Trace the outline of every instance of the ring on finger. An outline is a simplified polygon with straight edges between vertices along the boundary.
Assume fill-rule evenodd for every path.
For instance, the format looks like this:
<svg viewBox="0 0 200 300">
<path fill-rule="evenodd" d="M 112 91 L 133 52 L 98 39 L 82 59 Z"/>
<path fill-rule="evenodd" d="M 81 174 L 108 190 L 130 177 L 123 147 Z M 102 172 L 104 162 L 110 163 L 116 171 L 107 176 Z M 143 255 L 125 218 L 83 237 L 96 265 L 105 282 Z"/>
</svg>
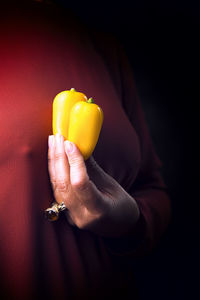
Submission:
<svg viewBox="0 0 200 300">
<path fill-rule="evenodd" d="M 47 208 L 44 213 L 45 213 L 45 217 L 50 221 L 56 221 L 59 217 L 60 212 L 61 212 L 67 209 L 66 204 L 65 206 L 64 202 L 59 203 L 55 202 L 53 202 L 51 206 L 52 207 Z"/>
</svg>

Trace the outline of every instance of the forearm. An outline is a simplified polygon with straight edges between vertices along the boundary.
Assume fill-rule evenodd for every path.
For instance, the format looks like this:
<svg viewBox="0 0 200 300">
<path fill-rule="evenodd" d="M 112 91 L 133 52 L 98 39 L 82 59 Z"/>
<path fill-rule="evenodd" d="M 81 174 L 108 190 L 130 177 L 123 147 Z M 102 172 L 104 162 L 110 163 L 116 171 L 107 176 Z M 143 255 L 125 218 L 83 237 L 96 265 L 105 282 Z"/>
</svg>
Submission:
<svg viewBox="0 0 200 300">
<path fill-rule="evenodd" d="M 162 235 L 166 230 L 169 224 L 171 216 L 171 202 L 169 197 L 165 189 L 159 188 L 161 189 L 155 188 L 148 188 L 150 189 L 142 190 L 134 192 L 134 196 L 138 204 L 140 211 L 145 223 L 145 238 L 147 241 L 146 248 L 150 249 L 154 247 Z"/>
</svg>

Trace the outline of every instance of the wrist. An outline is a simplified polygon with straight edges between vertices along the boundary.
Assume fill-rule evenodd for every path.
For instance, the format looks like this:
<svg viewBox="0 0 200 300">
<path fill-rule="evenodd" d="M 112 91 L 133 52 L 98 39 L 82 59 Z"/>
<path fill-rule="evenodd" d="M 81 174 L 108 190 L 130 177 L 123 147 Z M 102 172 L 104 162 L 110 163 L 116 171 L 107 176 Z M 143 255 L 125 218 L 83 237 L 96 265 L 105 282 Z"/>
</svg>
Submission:
<svg viewBox="0 0 200 300">
<path fill-rule="evenodd" d="M 103 214 L 98 217 L 94 222 L 89 225 L 87 229 L 100 236 L 108 238 L 121 238 L 126 237 L 132 235 L 133 231 L 139 231 L 138 224 L 140 217 L 140 213 L 137 204 L 133 198 L 128 195 L 126 199 L 114 201 L 109 198 L 105 209 Z"/>
</svg>

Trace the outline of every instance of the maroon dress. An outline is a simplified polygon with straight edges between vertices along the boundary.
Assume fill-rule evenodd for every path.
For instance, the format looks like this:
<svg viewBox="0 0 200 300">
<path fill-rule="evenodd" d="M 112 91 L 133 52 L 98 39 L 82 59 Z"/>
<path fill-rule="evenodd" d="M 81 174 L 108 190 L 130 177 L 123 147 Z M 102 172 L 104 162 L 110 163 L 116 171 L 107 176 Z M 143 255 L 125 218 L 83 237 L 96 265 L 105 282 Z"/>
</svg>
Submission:
<svg viewBox="0 0 200 300">
<path fill-rule="evenodd" d="M 67 10 L 64 14 L 57 9 L 45 8 L 37 2 L 31 9 L 27 7 L 23 10 L 10 10 L 1 17 L 0 26 L 0 165 L 0 248 L 1 299 L 77 299 L 105 299 L 121 293 L 126 298 L 127 280 L 124 274 L 122 265 L 117 266 L 118 256 L 121 263 L 127 255 L 136 257 L 153 246 L 167 226 L 170 212 L 170 203 L 159 171 L 160 162 L 155 153 L 137 95 L 131 70 L 121 49 L 116 42 L 100 35 L 89 33 L 77 22 Z M 52 133 L 52 101 L 56 94 L 72 87 L 84 93 L 89 97 L 93 97 L 97 104 L 101 106 L 104 112 L 104 122 L 100 138 L 94 153 L 94 157 L 100 166 L 120 183 L 136 200 L 141 210 L 141 218 L 138 224 L 138 238 L 107 240 L 90 232 L 70 226 L 63 214 L 57 222 L 49 222 L 44 218 L 43 211 L 54 200 L 48 174 L 47 159 L 47 136 Z"/>
</svg>

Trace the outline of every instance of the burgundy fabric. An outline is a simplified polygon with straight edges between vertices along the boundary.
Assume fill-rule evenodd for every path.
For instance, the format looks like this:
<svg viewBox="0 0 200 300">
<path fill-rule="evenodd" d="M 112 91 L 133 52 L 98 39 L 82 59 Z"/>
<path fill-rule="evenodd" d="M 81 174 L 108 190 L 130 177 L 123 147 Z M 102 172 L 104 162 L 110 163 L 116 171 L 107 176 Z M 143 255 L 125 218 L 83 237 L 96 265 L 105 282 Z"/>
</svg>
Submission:
<svg viewBox="0 0 200 300">
<path fill-rule="evenodd" d="M 141 210 L 145 231 L 141 237 L 142 243 L 136 248 L 128 249 L 133 255 L 153 246 L 165 229 L 169 219 L 169 200 L 159 172 L 160 163 L 154 151 L 136 92 L 131 71 L 121 49 L 114 41 L 108 46 L 108 40 L 88 33 L 80 26 L 76 26 L 74 19 L 59 12 L 59 18 L 55 9 L 44 12 L 39 5 L 22 13 L 10 11 L 1 18 L 0 35 L 0 132 L 1 139 L 0 148 L 0 258 L 1 290 L 8 299 L 52 299 L 86 299 L 93 298 L 109 297 L 120 290 L 126 295 L 125 284 L 121 278 L 122 271 L 114 267 L 111 252 L 115 253 L 115 248 L 110 249 L 104 239 L 86 231 L 82 231 L 69 225 L 64 216 L 52 224 L 44 218 L 43 210 L 49 206 L 53 199 L 47 168 L 47 137 L 51 134 L 52 104 L 53 99 L 58 92 L 73 87 L 91 97 L 101 106 L 104 112 L 104 122 L 100 138 L 94 153 L 94 157 L 102 168 L 111 175 L 130 193 L 134 196 Z"/>
</svg>

